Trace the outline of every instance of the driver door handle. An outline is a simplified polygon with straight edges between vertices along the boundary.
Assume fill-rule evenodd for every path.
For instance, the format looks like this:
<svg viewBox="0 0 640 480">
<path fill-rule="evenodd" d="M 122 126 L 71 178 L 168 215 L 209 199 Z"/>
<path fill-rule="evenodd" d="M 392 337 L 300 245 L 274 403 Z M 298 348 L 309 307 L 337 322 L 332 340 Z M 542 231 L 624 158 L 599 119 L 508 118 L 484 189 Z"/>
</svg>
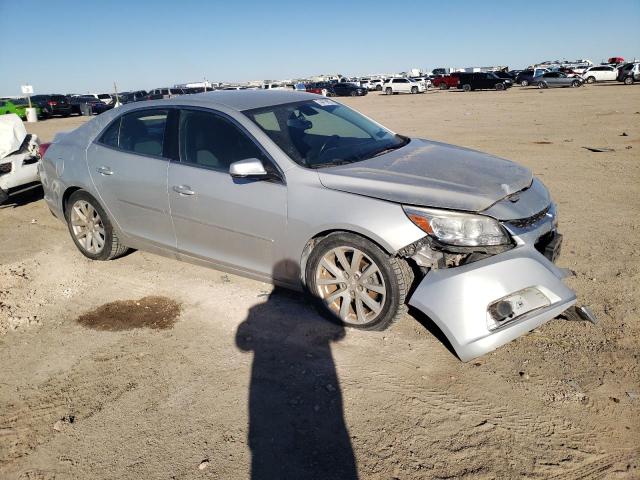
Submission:
<svg viewBox="0 0 640 480">
<path fill-rule="evenodd" d="M 190 196 L 195 194 L 195 191 L 191 190 L 191 187 L 187 185 L 179 185 L 177 186 L 173 186 L 173 190 L 181 195 L 186 196 Z"/>
<path fill-rule="evenodd" d="M 97 168 L 97 172 L 105 176 L 113 175 L 114 172 L 110 169 L 111 168 L 106 166 L 102 166 Z"/>
</svg>

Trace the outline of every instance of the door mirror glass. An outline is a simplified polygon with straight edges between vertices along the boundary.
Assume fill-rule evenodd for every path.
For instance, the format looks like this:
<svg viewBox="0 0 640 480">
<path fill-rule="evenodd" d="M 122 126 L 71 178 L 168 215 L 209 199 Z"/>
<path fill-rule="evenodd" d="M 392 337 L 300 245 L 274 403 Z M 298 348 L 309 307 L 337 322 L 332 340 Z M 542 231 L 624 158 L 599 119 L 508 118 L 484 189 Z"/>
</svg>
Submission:
<svg viewBox="0 0 640 480">
<path fill-rule="evenodd" d="M 264 178 L 268 177 L 268 174 L 260 160 L 255 158 L 251 158 L 249 159 L 237 161 L 231 164 L 229 170 L 231 177 L 236 178 Z"/>
</svg>

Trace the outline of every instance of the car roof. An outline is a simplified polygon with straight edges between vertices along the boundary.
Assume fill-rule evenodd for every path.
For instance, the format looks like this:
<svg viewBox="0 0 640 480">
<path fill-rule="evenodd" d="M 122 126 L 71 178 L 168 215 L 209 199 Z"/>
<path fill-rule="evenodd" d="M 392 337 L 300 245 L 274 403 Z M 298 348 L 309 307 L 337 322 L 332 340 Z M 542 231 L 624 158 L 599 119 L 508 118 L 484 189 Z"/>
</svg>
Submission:
<svg viewBox="0 0 640 480">
<path fill-rule="evenodd" d="M 159 100 L 148 102 L 154 106 L 161 105 L 188 104 L 214 107 L 220 105 L 234 110 L 241 111 L 313 99 L 316 98 L 325 98 L 318 95 L 290 90 L 218 90 L 220 91 L 206 92 L 190 95 L 187 97 L 179 97 L 166 100 Z"/>
</svg>

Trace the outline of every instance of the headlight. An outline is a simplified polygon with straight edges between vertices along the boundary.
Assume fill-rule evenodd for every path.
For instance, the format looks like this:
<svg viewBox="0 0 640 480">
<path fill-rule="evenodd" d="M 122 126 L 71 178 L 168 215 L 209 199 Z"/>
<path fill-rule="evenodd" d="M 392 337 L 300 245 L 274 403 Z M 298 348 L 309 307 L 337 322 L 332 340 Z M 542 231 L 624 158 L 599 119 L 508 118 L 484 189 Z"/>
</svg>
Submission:
<svg viewBox="0 0 640 480">
<path fill-rule="evenodd" d="M 509 237 L 497 220 L 487 216 L 424 208 L 404 206 L 403 208 L 407 216 L 413 223 L 432 237 L 445 244 L 461 246 L 489 246 L 504 245 L 510 243 Z"/>
</svg>

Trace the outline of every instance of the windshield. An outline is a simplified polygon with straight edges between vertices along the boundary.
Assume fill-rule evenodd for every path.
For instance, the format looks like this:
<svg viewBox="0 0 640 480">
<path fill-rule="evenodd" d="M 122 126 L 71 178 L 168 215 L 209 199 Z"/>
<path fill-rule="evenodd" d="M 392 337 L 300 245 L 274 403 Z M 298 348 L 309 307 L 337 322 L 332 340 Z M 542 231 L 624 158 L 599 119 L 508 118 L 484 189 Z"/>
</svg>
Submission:
<svg viewBox="0 0 640 480">
<path fill-rule="evenodd" d="M 288 104 L 278 105 L 243 112 L 264 131 L 274 142 L 298 164 L 310 168 L 320 168 L 326 166 L 355 162 L 367 159 L 393 149 L 400 148 L 409 142 L 408 138 L 394 134 L 347 107 L 328 99 L 318 99 Z"/>
</svg>

